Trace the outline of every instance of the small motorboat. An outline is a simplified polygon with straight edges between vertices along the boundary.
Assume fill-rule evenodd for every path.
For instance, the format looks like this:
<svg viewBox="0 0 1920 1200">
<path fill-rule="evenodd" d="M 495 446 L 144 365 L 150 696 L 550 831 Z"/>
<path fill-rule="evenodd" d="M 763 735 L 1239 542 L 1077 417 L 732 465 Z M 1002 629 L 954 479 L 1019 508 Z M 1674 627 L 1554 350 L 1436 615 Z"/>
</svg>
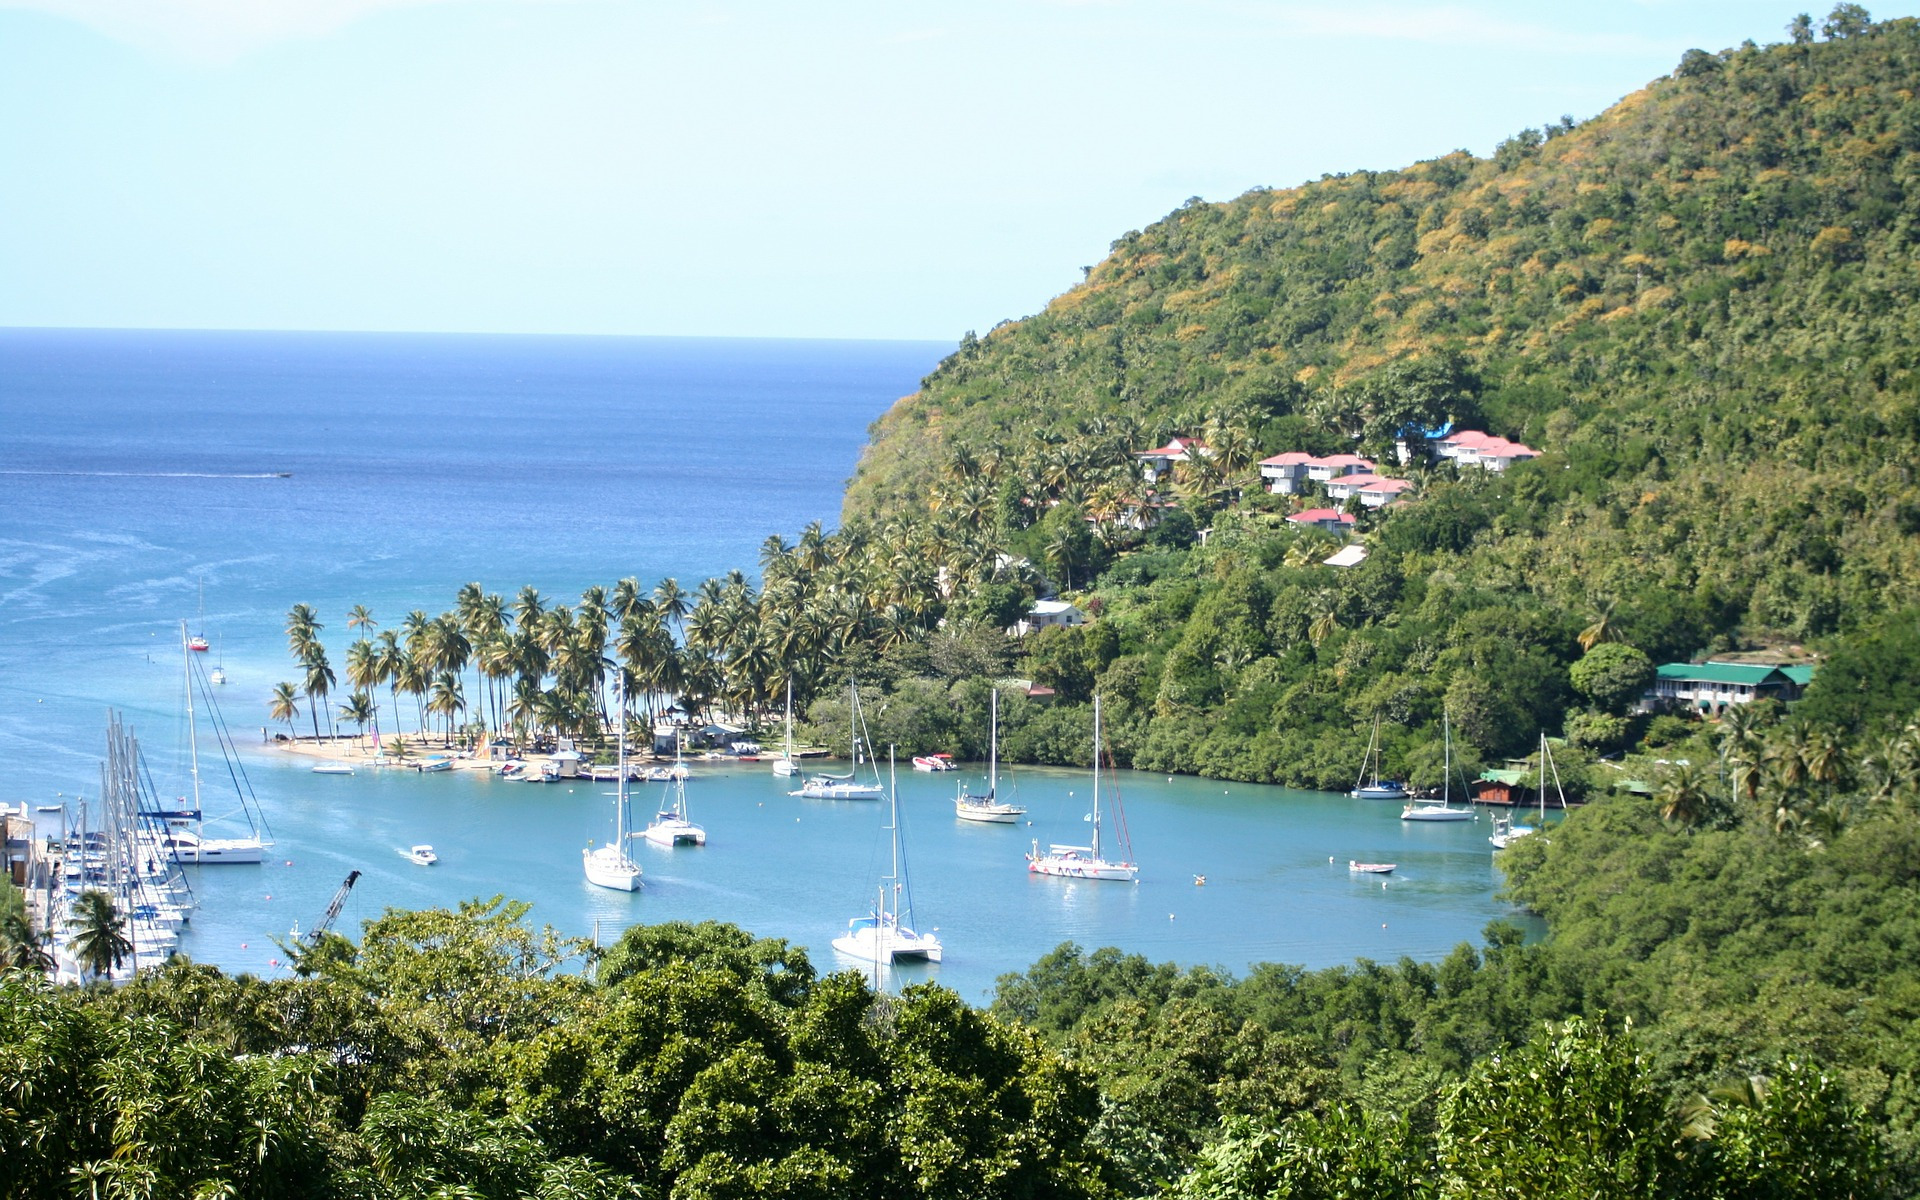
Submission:
<svg viewBox="0 0 1920 1200">
<path fill-rule="evenodd" d="M 1356 873 L 1383 874 L 1390 874 L 1395 868 L 1397 864 L 1389 863 L 1367 863 L 1350 860 L 1350 871 Z"/>
<path fill-rule="evenodd" d="M 197 634 L 188 638 L 188 649 L 195 652 L 207 652 L 210 648 L 210 642 L 202 635 Z"/>
<path fill-rule="evenodd" d="M 330 761 L 315 765 L 310 769 L 312 773 L 331 775 L 354 775 L 354 768 L 346 763 Z"/>
<path fill-rule="evenodd" d="M 452 769 L 453 761 L 452 755 L 440 754 L 434 754 L 422 759 L 414 765 L 419 772 L 426 773 L 448 771 Z"/>
<path fill-rule="evenodd" d="M 430 844 L 418 844 L 411 847 L 405 852 L 408 858 L 416 865 L 429 866 L 436 864 L 438 860 L 437 855 Z"/>
<path fill-rule="evenodd" d="M 925 772 L 939 772 L 957 770 L 957 765 L 952 760 L 951 754 L 935 753 L 930 755 L 916 756 L 912 759 L 913 770 Z"/>
</svg>

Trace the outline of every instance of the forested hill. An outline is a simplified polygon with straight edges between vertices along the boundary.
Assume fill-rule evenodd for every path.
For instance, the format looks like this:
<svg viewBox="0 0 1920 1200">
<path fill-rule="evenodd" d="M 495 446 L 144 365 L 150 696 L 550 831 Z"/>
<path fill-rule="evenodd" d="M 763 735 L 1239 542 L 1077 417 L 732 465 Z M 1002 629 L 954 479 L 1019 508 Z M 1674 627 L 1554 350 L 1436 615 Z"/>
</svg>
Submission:
<svg viewBox="0 0 1920 1200">
<path fill-rule="evenodd" d="M 1829 633 L 1916 598 L 1920 501 L 1911 473 L 1920 426 L 1912 350 L 1920 341 L 1916 240 L 1920 235 L 1920 22 L 1869 24 L 1855 8 L 1829 19 L 1825 39 L 1687 55 L 1677 68 L 1590 121 L 1524 130 L 1483 160 L 1461 151 L 1399 170 L 1334 176 L 1288 190 L 1257 189 L 1225 204 L 1195 202 L 1114 243 L 1112 254 L 1042 313 L 966 340 L 913 394 L 880 419 L 845 503 L 849 519 L 896 516 L 958 502 L 962 483 L 984 477 L 983 497 L 1073 501 L 1092 512 L 1127 482 L 1114 447 L 1149 448 L 1169 434 L 1247 434 L 1255 457 L 1293 448 L 1383 454 L 1406 418 L 1455 416 L 1548 452 L 1519 479 L 1538 527 L 1508 565 L 1567 608 L 1652 585 L 1696 600 L 1705 633 L 1799 638 Z"/>
</svg>

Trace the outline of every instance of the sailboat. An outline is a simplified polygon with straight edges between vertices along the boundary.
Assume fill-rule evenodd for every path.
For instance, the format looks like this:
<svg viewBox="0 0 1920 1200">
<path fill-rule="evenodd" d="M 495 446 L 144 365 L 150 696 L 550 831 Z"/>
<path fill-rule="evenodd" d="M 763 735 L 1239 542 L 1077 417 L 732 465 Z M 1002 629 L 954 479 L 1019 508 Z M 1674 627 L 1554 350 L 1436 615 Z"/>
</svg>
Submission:
<svg viewBox="0 0 1920 1200">
<path fill-rule="evenodd" d="M 772 764 L 773 775 L 783 777 L 791 776 L 799 772 L 800 768 L 793 753 L 792 694 L 792 680 L 790 675 L 786 685 L 785 728 L 785 743 L 783 756 Z"/>
<path fill-rule="evenodd" d="M 214 685 L 225 685 L 228 681 L 228 677 L 224 669 L 224 656 L 223 649 L 217 656 L 216 665 L 209 674 L 209 682 Z"/>
<path fill-rule="evenodd" d="M 990 751 L 989 764 L 989 787 L 984 795 L 976 795 L 967 791 L 963 785 L 957 796 L 955 804 L 956 816 L 964 820 L 992 823 L 1016 823 L 1017 818 L 1027 812 L 1026 808 L 997 800 L 997 734 L 998 694 L 996 688 L 991 695 Z"/>
<path fill-rule="evenodd" d="M 1367 750 L 1354 789 L 1348 794 L 1354 799 L 1406 800 L 1409 795 L 1402 783 L 1391 780 L 1382 781 L 1379 777 L 1380 751 L 1379 743 L 1380 718 L 1376 712 L 1374 725 Z"/>
<path fill-rule="evenodd" d="M 1565 811 L 1565 798 L 1557 773 L 1557 767 L 1552 762 L 1544 730 L 1540 734 L 1540 764 L 1538 788 L 1539 806 L 1538 825 L 1533 827 L 1515 824 L 1512 817 L 1496 818 L 1494 834 L 1488 839 L 1496 850 L 1505 849 L 1516 841 L 1535 832 L 1545 826 L 1545 787 L 1550 771 L 1560 798 L 1560 807 Z"/>
<path fill-rule="evenodd" d="M 1450 726 L 1447 712 L 1443 707 L 1443 781 L 1442 796 L 1438 804 L 1430 800 L 1418 801 L 1407 804 L 1400 817 L 1404 821 L 1464 821 L 1476 819 L 1476 812 L 1470 807 L 1455 810 L 1450 804 L 1451 761 L 1450 752 Z"/>
<path fill-rule="evenodd" d="M 191 792 L 191 808 L 154 811 L 151 816 L 165 828 L 165 846 L 178 863 L 201 865 L 234 864 L 258 864 L 264 860 L 264 849 L 272 843 L 259 836 L 264 822 L 244 771 L 237 762 L 223 721 L 209 691 L 201 689 L 207 704 L 209 721 L 239 792 L 242 811 L 251 826 L 250 837 L 212 838 L 204 837 L 204 813 L 199 764 L 197 716 L 195 702 L 197 664 L 193 657 L 193 639 L 188 635 L 186 621 L 181 621 Z"/>
<path fill-rule="evenodd" d="M 705 845 L 706 833 L 703 827 L 691 822 L 686 815 L 685 783 L 686 773 L 672 771 L 667 786 L 672 800 L 660 810 L 642 834 L 648 842 L 669 848 L 682 844 Z M 676 766 L 681 765 L 679 759 L 679 739 L 676 733 Z"/>
<path fill-rule="evenodd" d="M 847 932 L 831 942 L 837 952 L 878 966 L 902 960 L 941 962 L 943 948 L 935 932 L 921 933 L 912 928 L 912 904 L 902 852 L 897 792 L 893 784 L 893 769 L 890 762 L 888 825 L 892 854 L 890 872 L 879 880 L 875 904 L 869 914 L 849 920 Z"/>
<path fill-rule="evenodd" d="M 583 850 L 583 867 L 587 882 L 606 888 L 631 892 L 641 887 L 642 870 L 628 854 L 630 819 L 628 788 L 625 689 L 625 675 L 623 670 L 620 674 L 620 726 L 615 813 L 615 840 L 597 847 L 590 845 Z"/>
<path fill-rule="evenodd" d="M 197 652 L 206 652 L 210 648 L 209 643 L 204 634 L 204 577 L 199 582 L 199 609 L 196 623 L 200 626 L 200 632 L 193 633 L 187 640 L 187 646 L 190 651 Z"/>
<path fill-rule="evenodd" d="M 1046 854 L 1039 853 L 1037 839 L 1028 857 L 1030 873 L 1088 879 L 1138 881 L 1138 866 L 1125 856 L 1132 852 L 1125 832 L 1124 817 L 1120 823 L 1120 837 L 1123 859 L 1111 861 L 1102 856 L 1100 799 L 1101 717 L 1100 697 L 1096 694 L 1094 702 L 1093 747 L 1093 787 L 1090 819 L 1092 827 L 1089 846 L 1050 845 Z"/>
<path fill-rule="evenodd" d="M 887 790 L 878 781 L 870 784 L 858 782 L 856 778 L 858 766 L 861 760 L 862 722 L 858 705 L 857 686 L 850 681 L 850 717 L 851 759 L 854 770 L 843 776 L 820 773 L 808 777 L 800 789 L 789 794 L 805 798 L 851 800 L 878 800 Z"/>
</svg>

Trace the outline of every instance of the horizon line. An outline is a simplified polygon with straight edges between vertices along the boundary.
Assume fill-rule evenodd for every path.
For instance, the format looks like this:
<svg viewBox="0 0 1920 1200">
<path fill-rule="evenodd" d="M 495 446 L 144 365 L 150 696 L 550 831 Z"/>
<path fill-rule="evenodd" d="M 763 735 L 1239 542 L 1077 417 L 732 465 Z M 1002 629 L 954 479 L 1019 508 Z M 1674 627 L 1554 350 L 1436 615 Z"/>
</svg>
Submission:
<svg viewBox="0 0 1920 1200">
<path fill-rule="evenodd" d="M 883 342 L 907 344 L 923 343 L 958 346 L 959 337 L 901 337 L 841 335 L 641 333 L 469 330 L 240 327 L 183 325 L 174 326 L 27 324 L 0 323 L 0 334 L 28 332 L 313 335 L 490 338 L 552 338 L 622 340 L 704 340 L 812 342 Z"/>
</svg>

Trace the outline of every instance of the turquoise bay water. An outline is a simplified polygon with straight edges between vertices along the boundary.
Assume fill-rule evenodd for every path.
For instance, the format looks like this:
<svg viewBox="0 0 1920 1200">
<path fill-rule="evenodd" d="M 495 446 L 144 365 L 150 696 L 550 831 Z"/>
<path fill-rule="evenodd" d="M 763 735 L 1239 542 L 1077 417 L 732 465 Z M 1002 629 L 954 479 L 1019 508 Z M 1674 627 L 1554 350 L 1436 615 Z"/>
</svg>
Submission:
<svg viewBox="0 0 1920 1200">
<path fill-rule="evenodd" d="M 533 919 L 603 941 L 637 920 L 720 918 L 807 946 L 827 966 L 830 940 L 868 901 L 885 852 L 878 805 L 795 800 L 761 767 L 706 768 L 688 792 L 711 845 L 669 852 L 639 845 L 648 887 L 628 896 L 586 886 L 577 851 L 609 826 L 608 784 L 529 786 L 463 774 L 320 776 L 259 744 L 272 684 L 294 677 L 281 632 L 287 607 L 302 600 L 318 608 L 336 667 L 344 660 L 346 608 L 365 602 L 389 625 L 415 606 L 438 613 L 468 579 L 508 594 L 526 582 L 567 603 L 587 584 L 673 575 L 688 589 L 705 575 L 755 567 L 760 541 L 817 519 L 831 527 L 869 422 L 932 367 L 946 347 L 923 343 L 86 332 L 0 330 L 0 754 L 9 765 L 0 800 L 49 805 L 96 793 L 107 708 L 128 714 L 164 794 L 184 789 L 178 621 L 202 625 L 232 679 L 220 695 L 279 842 L 269 866 L 197 869 L 201 905 L 183 949 L 229 969 L 274 970 L 272 938 L 314 921 L 349 868 L 365 872 L 341 920 L 346 930 L 384 910 L 504 893 L 534 903 Z M 950 778 L 902 774 L 901 788 L 918 916 L 949 944 L 947 962 L 902 975 L 937 978 L 978 1002 L 999 973 L 1022 968 L 1063 940 L 1234 969 L 1267 959 L 1323 965 L 1364 957 L 1436 957 L 1511 910 L 1497 901 L 1484 823 L 1406 827 L 1393 806 L 1274 788 L 1122 775 L 1142 881 L 1138 886 L 1029 878 L 1022 857 L 1030 839 L 1082 841 L 1083 774 L 1034 770 L 1017 775 L 1033 827 L 980 826 L 953 819 Z M 1399 862 L 1391 880 L 1348 874 L 1348 858 Z M 421 840 L 440 848 L 440 866 L 416 868 L 399 851 Z"/>
</svg>

